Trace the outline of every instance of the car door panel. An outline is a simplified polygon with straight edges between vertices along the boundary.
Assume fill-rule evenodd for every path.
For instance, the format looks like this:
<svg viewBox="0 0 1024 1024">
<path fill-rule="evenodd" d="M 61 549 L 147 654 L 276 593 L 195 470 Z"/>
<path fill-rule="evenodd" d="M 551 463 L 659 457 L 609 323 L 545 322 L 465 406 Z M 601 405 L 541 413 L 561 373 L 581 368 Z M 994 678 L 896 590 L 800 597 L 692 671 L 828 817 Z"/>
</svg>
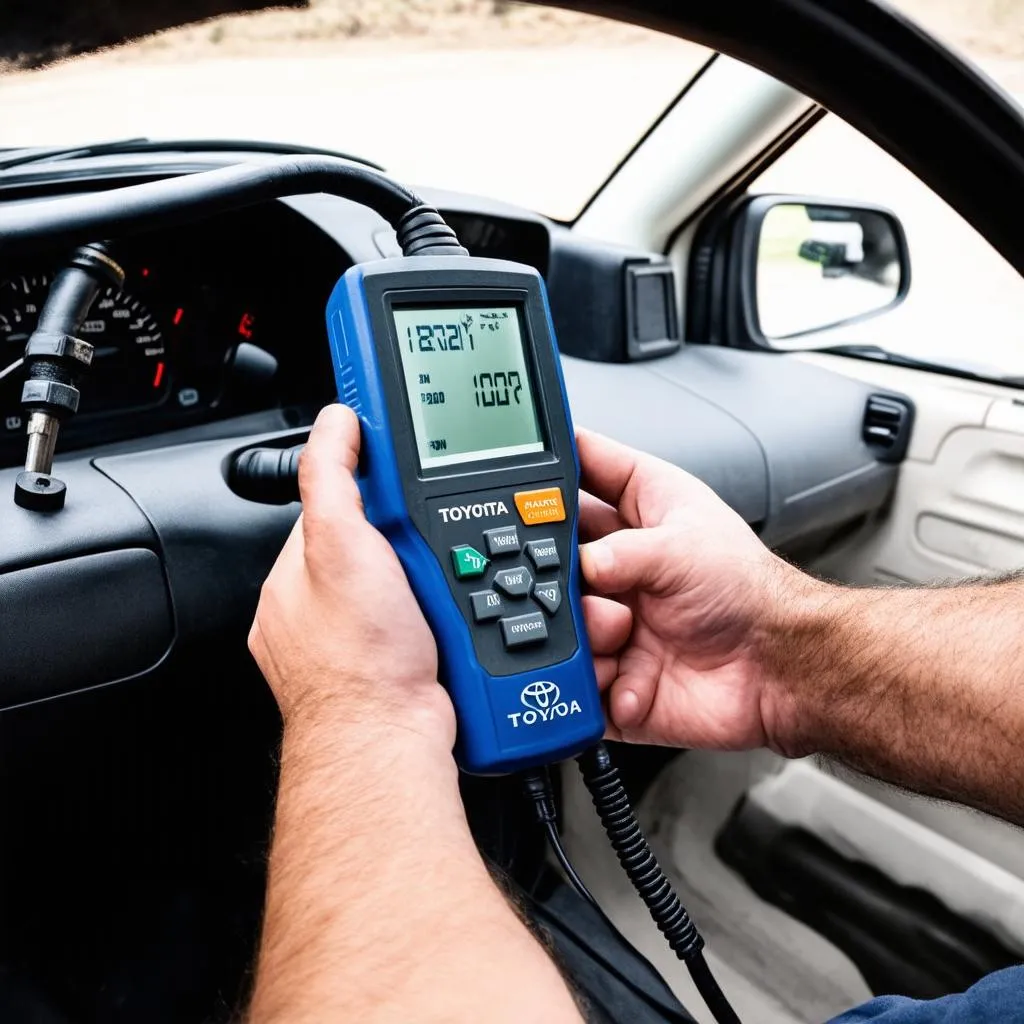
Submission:
<svg viewBox="0 0 1024 1024">
<path fill-rule="evenodd" d="M 1024 408 L 1013 389 L 822 353 L 778 357 L 808 362 L 909 395 L 916 404 L 916 425 L 890 508 L 882 518 L 808 566 L 813 572 L 850 584 L 868 586 L 919 585 L 1014 571 L 1024 566 Z M 848 852 L 898 881 L 906 873 L 893 862 L 907 852 L 893 845 L 893 825 L 903 818 L 928 831 L 908 834 L 911 847 L 943 852 L 943 870 L 917 873 L 917 884 L 1020 951 L 1024 938 L 1016 922 L 1024 919 L 1024 889 L 991 872 L 994 867 L 1018 880 L 1024 879 L 1024 836 L 1016 827 L 986 814 L 946 802 L 927 799 L 851 772 L 843 782 L 869 801 L 851 798 L 858 815 L 843 812 L 844 801 L 835 799 L 835 778 L 810 760 L 793 769 L 797 783 L 788 788 L 787 768 L 771 788 L 771 811 L 783 821 L 817 807 L 828 821 L 803 824 L 834 848 Z M 865 840 L 864 823 L 853 820 L 865 814 L 880 818 L 871 828 L 879 841 Z M 988 892 L 961 899 L 956 894 L 971 893 L 994 878 L 1003 880 Z M 1000 925 L 994 925 L 997 902 Z"/>
<path fill-rule="evenodd" d="M 873 379 L 881 386 L 898 386 L 916 400 L 917 422 L 889 514 L 874 533 L 860 538 L 815 563 L 815 570 L 845 582 L 867 585 L 899 581 L 914 584 L 1011 571 L 1024 565 L 1024 416 L 1011 389 L 980 384 L 975 388 L 951 377 L 946 385 L 939 376 L 899 367 L 880 366 L 834 356 L 806 355 L 799 358 L 816 361 L 860 379 Z"/>
</svg>

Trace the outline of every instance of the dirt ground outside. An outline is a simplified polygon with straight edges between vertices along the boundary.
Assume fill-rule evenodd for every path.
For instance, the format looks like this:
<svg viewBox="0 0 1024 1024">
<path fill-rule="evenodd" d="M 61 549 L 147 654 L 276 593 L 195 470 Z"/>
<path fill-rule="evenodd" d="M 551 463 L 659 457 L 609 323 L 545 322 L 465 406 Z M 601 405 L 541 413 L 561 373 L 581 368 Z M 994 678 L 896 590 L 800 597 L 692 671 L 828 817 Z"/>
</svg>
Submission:
<svg viewBox="0 0 1024 1024">
<path fill-rule="evenodd" d="M 194 25 L 161 32 L 108 52 L 103 59 L 128 60 L 180 59 L 233 56 L 294 55 L 297 47 L 308 53 L 322 47 L 338 54 L 340 45 L 361 47 L 371 40 L 394 45 L 444 47 L 587 45 L 650 45 L 657 37 L 641 29 L 577 13 L 505 0 L 310 0 L 304 9 L 274 9 L 254 14 L 224 16 Z M 1020 0 L 893 0 L 892 5 L 918 21 L 953 45 L 977 58 L 1024 58 L 1024 2 Z"/>
</svg>

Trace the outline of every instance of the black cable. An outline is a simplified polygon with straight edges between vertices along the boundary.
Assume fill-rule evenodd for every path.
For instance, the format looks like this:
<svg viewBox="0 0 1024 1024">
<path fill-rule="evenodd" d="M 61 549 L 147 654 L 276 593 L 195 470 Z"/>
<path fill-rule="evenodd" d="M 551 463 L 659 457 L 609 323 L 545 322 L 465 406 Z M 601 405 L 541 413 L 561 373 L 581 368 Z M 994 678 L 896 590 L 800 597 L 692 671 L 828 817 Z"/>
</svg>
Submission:
<svg viewBox="0 0 1024 1024">
<path fill-rule="evenodd" d="M 555 822 L 545 822 L 544 826 L 550 846 L 563 872 L 575 890 L 583 899 L 596 908 L 599 905 L 573 867 L 563 846 Z"/>
<path fill-rule="evenodd" d="M 577 758 L 583 778 L 613 848 L 627 875 L 674 952 L 685 963 L 700 994 L 719 1024 L 740 1024 L 739 1019 L 712 975 L 703 954 L 704 941 L 664 874 L 638 824 L 624 786 L 604 744 L 598 744 Z"/>
<path fill-rule="evenodd" d="M 703 1000 L 715 1019 L 720 1024 L 740 1024 L 739 1017 L 729 1003 L 713 974 L 702 951 L 686 962 L 691 977 Z"/>
<path fill-rule="evenodd" d="M 598 904 L 572 865 L 562 844 L 557 825 L 557 812 L 548 767 L 542 767 L 524 773 L 523 778 L 524 793 L 532 802 L 537 821 L 544 828 L 551 848 L 569 882 L 581 897 L 600 912 Z"/>
<path fill-rule="evenodd" d="M 0 207 L 0 253 L 10 246 L 58 247 L 79 245 L 93 240 L 160 228 L 278 198 L 320 192 L 346 198 L 372 208 L 396 228 L 405 255 L 466 255 L 449 226 L 414 192 L 375 170 L 330 157 L 298 155 L 244 163 L 100 192 L 85 193 L 29 204 L 6 204 Z"/>
<path fill-rule="evenodd" d="M 533 894 L 525 893 L 530 913 L 536 919 L 546 924 L 549 930 L 553 928 L 565 934 L 609 975 L 658 1012 L 660 1019 L 677 1020 L 672 1007 L 673 1016 L 669 1017 L 668 1008 L 628 971 L 617 954 L 618 950 L 603 950 L 596 939 L 599 933 L 595 930 L 593 934 L 580 934 L 570 930 L 567 922 L 554 910 Z M 664 984 L 664 980 L 656 967 L 623 937 L 621 933 L 596 905 L 591 907 L 608 929 L 608 934 L 629 950 L 637 965 Z M 686 1015 L 685 1020 L 693 1024 L 691 1016 Z"/>
<path fill-rule="evenodd" d="M 601 744 L 577 758 L 586 783 L 613 847 L 628 876 L 675 952 L 686 965 L 696 988 L 718 1024 L 742 1024 L 713 975 L 703 953 L 703 939 L 672 889 L 640 829 L 617 769 L 613 766 L 606 747 Z M 544 827 L 550 846 L 566 877 L 577 893 L 596 910 L 613 933 L 620 934 L 574 869 L 563 846 L 557 828 L 557 811 L 547 767 L 526 772 L 523 777 L 524 792 L 532 801 L 538 822 Z"/>
</svg>

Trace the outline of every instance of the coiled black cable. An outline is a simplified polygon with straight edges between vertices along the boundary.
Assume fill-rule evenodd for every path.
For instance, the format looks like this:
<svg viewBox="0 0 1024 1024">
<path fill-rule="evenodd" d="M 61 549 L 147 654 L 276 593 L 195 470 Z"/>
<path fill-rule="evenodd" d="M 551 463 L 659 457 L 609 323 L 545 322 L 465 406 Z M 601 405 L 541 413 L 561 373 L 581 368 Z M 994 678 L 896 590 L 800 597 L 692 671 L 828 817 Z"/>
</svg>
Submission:
<svg viewBox="0 0 1024 1024">
<path fill-rule="evenodd" d="M 639 826 L 620 776 L 604 744 L 599 744 L 576 758 L 583 778 L 612 846 L 628 877 L 672 949 L 686 965 L 698 990 L 718 1024 L 741 1024 L 738 1017 L 715 980 L 703 955 L 704 941 L 667 879 Z"/>
</svg>

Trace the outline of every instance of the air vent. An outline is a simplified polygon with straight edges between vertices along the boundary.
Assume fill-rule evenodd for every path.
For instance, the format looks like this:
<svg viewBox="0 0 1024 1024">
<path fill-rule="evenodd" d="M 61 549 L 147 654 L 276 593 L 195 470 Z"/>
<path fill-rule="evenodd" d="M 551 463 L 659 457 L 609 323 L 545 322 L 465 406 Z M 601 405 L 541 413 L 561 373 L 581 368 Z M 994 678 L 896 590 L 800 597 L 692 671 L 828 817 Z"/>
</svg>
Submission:
<svg viewBox="0 0 1024 1024">
<path fill-rule="evenodd" d="M 905 457 L 910 438 L 913 416 L 913 407 L 908 400 L 885 395 L 871 395 L 868 400 L 863 423 L 862 436 L 865 443 L 874 450 L 878 461 L 899 462 Z"/>
</svg>

